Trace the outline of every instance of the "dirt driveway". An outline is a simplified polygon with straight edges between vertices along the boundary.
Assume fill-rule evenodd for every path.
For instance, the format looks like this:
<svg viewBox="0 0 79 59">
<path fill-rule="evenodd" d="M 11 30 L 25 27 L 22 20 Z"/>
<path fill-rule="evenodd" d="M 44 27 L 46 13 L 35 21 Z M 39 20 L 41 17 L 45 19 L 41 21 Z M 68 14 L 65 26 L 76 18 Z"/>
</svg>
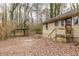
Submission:
<svg viewBox="0 0 79 59">
<path fill-rule="evenodd" d="M 10 56 L 8 55 L 13 56 L 26 56 L 24 55 L 29 56 L 55 56 L 59 55 L 59 56 L 63 55 L 64 57 L 64 55 L 68 56 L 71 55 L 69 56 L 74 55 L 79 55 L 79 46 L 75 46 L 72 44 L 68 44 L 56 43 L 52 41 L 49 39 L 41 38 L 27 37 L 18 37 L 14 38 L 11 38 L 7 40 L 0 41 L 0 55 L 3 55 Z"/>
</svg>

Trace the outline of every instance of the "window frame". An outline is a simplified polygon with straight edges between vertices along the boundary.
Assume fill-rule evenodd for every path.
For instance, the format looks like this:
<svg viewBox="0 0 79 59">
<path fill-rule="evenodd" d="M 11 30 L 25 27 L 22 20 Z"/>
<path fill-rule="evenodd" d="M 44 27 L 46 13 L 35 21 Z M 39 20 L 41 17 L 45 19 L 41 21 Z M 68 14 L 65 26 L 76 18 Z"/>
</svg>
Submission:
<svg viewBox="0 0 79 59">
<path fill-rule="evenodd" d="M 54 24 L 56 26 L 58 26 L 58 21 L 55 21 Z"/>
<path fill-rule="evenodd" d="M 73 18 L 73 24 L 75 25 L 79 24 L 79 18 L 77 17 L 78 18 Z"/>
<path fill-rule="evenodd" d="M 61 26 L 65 26 L 65 20 L 61 20 Z"/>
<path fill-rule="evenodd" d="M 48 23 L 46 23 L 46 30 L 48 30 Z"/>
</svg>

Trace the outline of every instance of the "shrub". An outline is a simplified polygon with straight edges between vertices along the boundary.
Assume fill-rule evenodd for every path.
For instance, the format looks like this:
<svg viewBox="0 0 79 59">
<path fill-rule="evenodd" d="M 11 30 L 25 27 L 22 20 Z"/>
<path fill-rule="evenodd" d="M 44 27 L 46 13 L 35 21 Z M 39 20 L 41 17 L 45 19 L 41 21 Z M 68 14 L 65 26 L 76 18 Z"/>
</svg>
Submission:
<svg viewBox="0 0 79 59">
<path fill-rule="evenodd" d="M 37 34 L 42 34 L 42 26 L 43 25 L 39 24 L 35 26 L 34 25 L 33 31 Z"/>
<path fill-rule="evenodd" d="M 5 27 L 1 26 L 0 27 L 0 40 L 6 39 L 9 33 L 16 28 L 16 23 L 15 22 L 7 21 L 5 25 L 3 26 Z"/>
</svg>

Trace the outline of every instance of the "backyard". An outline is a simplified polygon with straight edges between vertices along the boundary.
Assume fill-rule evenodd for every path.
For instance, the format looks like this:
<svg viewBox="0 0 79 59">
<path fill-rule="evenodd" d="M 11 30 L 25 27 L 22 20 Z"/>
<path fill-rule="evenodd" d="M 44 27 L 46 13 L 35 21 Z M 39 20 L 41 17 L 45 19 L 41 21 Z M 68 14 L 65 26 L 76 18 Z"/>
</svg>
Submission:
<svg viewBox="0 0 79 59">
<path fill-rule="evenodd" d="M 0 56 L 78 56 L 79 54 L 79 44 L 78 46 L 79 40 L 79 34 L 78 36 L 79 30 L 79 16 L 78 18 L 79 14 L 79 3 L 0 3 Z M 76 38 L 76 40 L 73 40 L 73 38 Z M 57 40 L 61 41 L 59 42 L 55 41 Z M 64 31 L 59 31 L 59 30 L 63 30 Z M 64 25 L 68 25 L 67 27 Z M 73 12 L 70 11 L 74 11 L 75 12 Z M 74 24 L 75 26 L 75 27 L 73 26 Z M 72 12 L 71 13 L 70 13 L 68 12 Z M 70 42 L 65 42 L 68 41 Z M 74 28 L 74 32 L 73 30 Z M 65 36 L 64 34 L 65 32 Z M 67 20 L 69 21 L 66 21 Z M 55 22 L 52 22 L 53 21 Z"/>
<path fill-rule="evenodd" d="M 0 55 L 11 56 L 63 56 L 61 55 L 66 56 L 75 56 L 79 55 L 79 45 L 75 46 L 74 45 L 73 43 L 67 43 L 69 44 L 63 43 L 57 43 L 52 41 L 52 40 L 45 38 L 40 37 L 36 35 L 34 36 L 24 37 L 20 37 L 10 38 L 7 40 L 0 41 Z"/>
</svg>

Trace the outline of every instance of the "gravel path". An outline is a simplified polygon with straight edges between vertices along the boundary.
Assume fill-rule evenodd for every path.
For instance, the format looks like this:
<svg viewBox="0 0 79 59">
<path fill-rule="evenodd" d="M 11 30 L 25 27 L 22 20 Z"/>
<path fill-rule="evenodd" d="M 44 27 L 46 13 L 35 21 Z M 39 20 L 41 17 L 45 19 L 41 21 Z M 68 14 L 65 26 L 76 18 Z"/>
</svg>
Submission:
<svg viewBox="0 0 79 59">
<path fill-rule="evenodd" d="M 0 41 L 0 55 L 4 56 L 2 55 L 7 56 L 26 56 L 24 55 L 29 56 L 74 56 L 77 55 L 75 56 L 79 55 L 79 46 L 75 46 L 71 43 L 72 44 L 58 43 L 54 42 L 49 39 L 41 38 L 27 37 L 17 37 L 15 38 L 11 38 L 7 40 Z"/>
</svg>

